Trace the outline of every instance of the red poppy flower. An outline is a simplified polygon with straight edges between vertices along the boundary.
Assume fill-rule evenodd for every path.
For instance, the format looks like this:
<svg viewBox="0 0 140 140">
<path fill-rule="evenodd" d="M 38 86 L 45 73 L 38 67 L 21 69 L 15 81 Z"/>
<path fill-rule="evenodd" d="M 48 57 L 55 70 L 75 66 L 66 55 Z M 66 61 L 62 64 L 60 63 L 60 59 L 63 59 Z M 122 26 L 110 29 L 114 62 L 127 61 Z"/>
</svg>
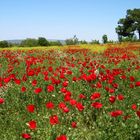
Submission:
<svg viewBox="0 0 140 140">
<path fill-rule="evenodd" d="M 31 113 L 33 113 L 35 109 L 35 106 L 32 104 L 31 104 L 27 106 L 27 111 Z"/>
<path fill-rule="evenodd" d="M 45 76 L 44 79 L 45 81 L 49 81 L 49 77 L 47 76 Z"/>
<path fill-rule="evenodd" d="M 105 89 L 108 93 L 109 91 L 109 87 L 105 87 Z"/>
<path fill-rule="evenodd" d="M 66 104 L 62 102 L 60 103 L 59 104 L 59 108 L 62 109 L 66 107 Z"/>
<path fill-rule="evenodd" d="M 38 93 L 42 92 L 42 88 L 37 88 L 34 90 L 35 94 L 40 94 Z"/>
<path fill-rule="evenodd" d="M 92 106 L 97 109 L 103 108 L 102 107 L 103 105 L 99 102 L 96 102 L 92 103 Z"/>
<path fill-rule="evenodd" d="M 26 133 L 23 133 L 22 136 L 22 138 L 27 139 L 31 139 L 31 135 Z"/>
<path fill-rule="evenodd" d="M 111 85 L 115 88 L 118 88 L 120 86 L 116 83 L 114 83 Z"/>
<path fill-rule="evenodd" d="M 66 93 L 67 91 L 68 90 L 64 87 L 59 90 L 63 93 Z"/>
<path fill-rule="evenodd" d="M 54 86 L 52 85 L 48 85 L 47 87 L 47 91 L 50 92 L 54 91 Z"/>
<path fill-rule="evenodd" d="M 92 99 L 90 100 L 94 100 L 100 98 L 100 93 L 96 92 L 92 94 L 90 98 Z"/>
<path fill-rule="evenodd" d="M 21 89 L 22 92 L 25 92 L 26 91 L 26 87 L 23 86 Z"/>
<path fill-rule="evenodd" d="M 134 84 L 137 86 L 140 86 L 140 81 L 138 81 Z"/>
<path fill-rule="evenodd" d="M 28 122 L 29 128 L 32 129 L 36 129 L 37 126 L 36 121 L 32 120 L 33 121 Z"/>
<path fill-rule="evenodd" d="M 71 97 L 70 95 L 65 95 L 64 97 L 64 101 L 70 101 Z"/>
<path fill-rule="evenodd" d="M 51 109 L 55 108 L 54 107 L 54 104 L 52 102 L 48 102 L 47 104 L 46 102 L 46 108 Z"/>
<path fill-rule="evenodd" d="M 72 122 L 71 124 L 72 128 L 76 128 L 77 127 L 77 123 L 76 122 Z"/>
<path fill-rule="evenodd" d="M 67 139 L 66 135 L 62 135 L 58 137 L 57 136 L 56 140 L 67 140 Z"/>
<path fill-rule="evenodd" d="M 21 81 L 19 79 L 15 79 L 14 82 L 18 85 L 20 85 Z"/>
<path fill-rule="evenodd" d="M 50 123 L 51 125 L 55 125 L 59 123 L 58 116 L 56 115 L 54 115 L 50 117 Z"/>
<path fill-rule="evenodd" d="M 77 77 L 73 77 L 72 80 L 76 82 L 77 81 Z"/>
<path fill-rule="evenodd" d="M 109 114 L 113 117 L 117 117 L 123 114 L 123 111 L 119 110 L 115 110 L 117 111 L 113 111 Z"/>
<path fill-rule="evenodd" d="M 53 71 L 53 69 L 51 65 L 49 68 L 48 66 L 48 71 L 51 72 Z"/>
<path fill-rule="evenodd" d="M 5 78 L 4 79 L 4 83 L 6 83 L 10 82 L 11 78 L 9 77 Z"/>
<path fill-rule="evenodd" d="M 132 76 L 129 77 L 131 78 L 129 78 L 131 82 L 134 82 L 135 80 L 136 79 Z"/>
<path fill-rule="evenodd" d="M 69 75 L 73 74 L 72 73 L 72 71 L 68 70 L 67 73 Z"/>
<path fill-rule="evenodd" d="M 102 85 L 99 81 L 96 85 L 97 88 L 102 88 Z"/>
<path fill-rule="evenodd" d="M 124 96 L 121 94 L 120 94 L 117 96 L 118 100 L 124 100 Z"/>
<path fill-rule="evenodd" d="M 63 110 L 63 112 L 68 113 L 69 111 L 70 110 L 66 107 L 64 107 Z"/>
<path fill-rule="evenodd" d="M 111 89 L 110 87 L 109 92 L 110 93 L 114 93 L 115 91 L 115 89 Z"/>
<path fill-rule="evenodd" d="M 131 84 L 128 86 L 133 89 L 135 87 L 133 86 L 135 85 Z"/>
<path fill-rule="evenodd" d="M 3 104 L 4 103 L 4 99 L 2 98 L 0 98 L 0 104 Z"/>
<path fill-rule="evenodd" d="M 132 104 L 131 108 L 133 109 L 131 110 L 136 110 L 137 109 L 137 105 L 136 104 Z"/>
<path fill-rule="evenodd" d="M 62 83 L 63 87 L 67 87 L 69 82 L 67 81 L 65 81 Z"/>
<path fill-rule="evenodd" d="M 127 78 L 125 75 L 122 75 L 120 78 L 124 80 Z"/>
<path fill-rule="evenodd" d="M 29 70 L 27 73 L 28 76 L 34 76 L 35 75 L 35 71 L 33 70 Z"/>
<path fill-rule="evenodd" d="M 72 99 L 68 102 L 73 106 L 76 105 L 76 100 Z"/>
<path fill-rule="evenodd" d="M 33 80 L 32 82 L 32 86 L 36 86 L 37 84 L 37 80 Z"/>
<path fill-rule="evenodd" d="M 85 99 L 87 97 L 83 94 L 79 94 L 79 98 L 81 99 Z"/>
<path fill-rule="evenodd" d="M 79 111 L 83 111 L 84 107 L 82 104 L 83 103 L 78 102 L 76 105 L 76 107 Z"/>
<path fill-rule="evenodd" d="M 127 115 L 123 117 L 125 121 L 126 120 L 128 119 L 131 118 L 131 115 Z"/>
<path fill-rule="evenodd" d="M 27 77 L 28 76 L 24 75 L 23 74 L 22 81 L 27 81 Z"/>
<path fill-rule="evenodd" d="M 113 103 L 115 102 L 116 98 L 115 96 L 110 96 L 109 99 L 110 102 Z"/>
<path fill-rule="evenodd" d="M 140 110 L 136 112 L 137 115 L 140 119 Z"/>
</svg>

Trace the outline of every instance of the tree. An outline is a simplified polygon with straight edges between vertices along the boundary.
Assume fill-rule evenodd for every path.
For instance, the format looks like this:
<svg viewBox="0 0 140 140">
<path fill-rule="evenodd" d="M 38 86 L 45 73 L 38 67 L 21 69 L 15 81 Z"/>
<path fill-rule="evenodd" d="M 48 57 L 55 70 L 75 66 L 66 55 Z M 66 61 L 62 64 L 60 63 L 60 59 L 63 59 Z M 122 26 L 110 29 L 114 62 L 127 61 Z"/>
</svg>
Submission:
<svg viewBox="0 0 140 140">
<path fill-rule="evenodd" d="M 138 32 L 139 38 L 140 41 L 140 9 L 132 9 L 134 10 L 129 9 L 128 11 L 127 9 L 127 14 L 126 18 L 128 19 L 128 18 L 132 20 L 133 20 L 133 25 L 132 25 L 134 29 Z"/>
<path fill-rule="evenodd" d="M 74 45 L 73 40 L 71 39 L 67 39 L 65 40 L 66 44 L 67 45 Z"/>
<path fill-rule="evenodd" d="M 49 41 L 45 40 L 47 39 L 43 37 L 39 37 L 38 40 L 38 45 L 41 46 L 49 46 Z"/>
<path fill-rule="evenodd" d="M 38 41 L 35 39 L 28 38 L 26 39 L 21 42 L 21 46 L 27 47 L 31 47 L 38 46 Z"/>
<path fill-rule="evenodd" d="M 68 45 L 75 45 L 79 43 L 78 39 L 75 34 L 74 37 L 70 39 L 65 40 L 67 46 Z"/>
<path fill-rule="evenodd" d="M 79 41 L 80 44 L 88 44 L 88 42 L 84 40 Z"/>
<path fill-rule="evenodd" d="M 89 43 L 92 44 L 100 44 L 99 40 L 93 40 Z"/>
<path fill-rule="evenodd" d="M 104 44 L 108 42 L 108 38 L 107 35 L 103 35 L 102 38 Z"/>
<path fill-rule="evenodd" d="M 0 41 L 0 48 L 5 48 L 9 47 L 9 45 L 7 41 Z"/>
<path fill-rule="evenodd" d="M 116 27 L 116 33 L 117 31 L 119 41 L 121 41 L 123 37 L 126 37 L 131 39 L 135 35 L 135 31 L 137 31 L 139 35 L 139 40 L 140 38 L 140 9 L 135 9 L 131 10 L 129 9 L 128 8 L 127 13 L 125 18 L 121 18 L 118 22 L 118 27 Z"/>
<path fill-rule="evenodd" d="M 123 40 L 122 39 L 122 37 L 127 37 L 132 38 L 134 34 L 134 27 L 132 26 L 133 24 L 133 20 L 132 20 L 129 18 L 123 18 L 119 20 L 118 23 L 119 24 L 117 28 L 116 27 L 116 31 L 118 35 L 119 41 Z"/>
<path fill-rule="evenodd" d="M 59 41 L 51 41 L 49 42 L 50 46 L 63 46 L 61 42 Z"/>
</svg>

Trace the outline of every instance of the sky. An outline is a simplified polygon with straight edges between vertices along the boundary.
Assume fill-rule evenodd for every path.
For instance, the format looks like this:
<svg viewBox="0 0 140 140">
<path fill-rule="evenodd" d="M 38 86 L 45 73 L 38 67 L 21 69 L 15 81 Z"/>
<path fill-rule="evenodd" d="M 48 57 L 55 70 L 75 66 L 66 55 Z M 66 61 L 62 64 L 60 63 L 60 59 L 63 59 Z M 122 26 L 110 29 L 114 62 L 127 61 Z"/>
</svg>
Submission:
<svg viewBox="0 0 140 140">
<path fill-rule="evenodd" d="M 119 19 L 125 17 L 127 9 L 140 8 L 140 0 L 0 0 L 0 40 L 7 40 L 18 39 L 33 38 L 44 37 L 48 39 L 66 39 L 71 38 L 75 35 L 81 40 L 85 40 L 90 41 L 96 39 L 101 40 L 103 34 L 107 34 L 110 40 L 117 40 L 117 35 L 115 31 L 115 28 Z"/>
</svg>

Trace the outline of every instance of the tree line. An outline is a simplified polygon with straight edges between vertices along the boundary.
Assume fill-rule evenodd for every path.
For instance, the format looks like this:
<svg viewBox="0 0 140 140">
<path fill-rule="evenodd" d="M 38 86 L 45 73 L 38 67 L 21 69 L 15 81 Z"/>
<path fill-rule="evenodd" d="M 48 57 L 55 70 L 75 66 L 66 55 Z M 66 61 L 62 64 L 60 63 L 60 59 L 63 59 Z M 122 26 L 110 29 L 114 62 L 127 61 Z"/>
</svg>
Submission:
<svg viewBox="0 0 140 140">
<path fill-rule="evenodd" d="M 22 41 L 20 42 L 22 43 L 10 43 L 7 41 L 0 41 L 0 47 L 3 48 L 15 46 L 22 47 L 29 47 L 44 46 L 62 46 L 63 44 L 59 41 L 48 41 L 46 38 L 42 37 L 37 38 L 39 39 L 28 38 Z"/>
<path fill-rule="evenodd" d="M 39 39 L 28 38 L 22 41 L 20 42 L 22 43 L 10 43 L 7 41 L 0 41 L 0 48 L 5 48 L 14 46 L 21 47 L 29 47 L 44 46 L 58 46 L 69 45 L 73 45 L 88 44 L 100 44 L 99 40 L 93 40 L 90 42 L 88 42 L 84 40 L 79 40 L 76 36 L 75 34 L 73 38 L 66 39 L 64 42 L 58 41 L 60 40 L 56 41 L 48 41 L 46 38 L 42 37 L 37 38 Z"/>
</svg>

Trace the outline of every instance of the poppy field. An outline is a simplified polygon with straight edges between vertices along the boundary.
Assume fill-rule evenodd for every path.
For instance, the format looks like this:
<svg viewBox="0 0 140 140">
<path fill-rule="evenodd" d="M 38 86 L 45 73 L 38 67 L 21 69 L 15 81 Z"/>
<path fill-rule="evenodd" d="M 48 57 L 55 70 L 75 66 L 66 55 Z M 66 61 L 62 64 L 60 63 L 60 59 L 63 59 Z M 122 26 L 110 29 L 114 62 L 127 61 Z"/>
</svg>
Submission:
<svg viewBox="0 0 140 140">
<path fill-rule="evenodd" d="M 119 45 L 109 46 L 103 52 L 93 51 L 90 47 L 80 48 L 80 46 L 68 47 L 65 49 L 54 49 L 46 50 L 42 49 L 16 50 L 0 50 L 0 140 L 22 140 L 26 139 L 37 140 L 125 140 L 140 140 L 140 44 L 129 44 L 123 47 Z"/>
</svg>

